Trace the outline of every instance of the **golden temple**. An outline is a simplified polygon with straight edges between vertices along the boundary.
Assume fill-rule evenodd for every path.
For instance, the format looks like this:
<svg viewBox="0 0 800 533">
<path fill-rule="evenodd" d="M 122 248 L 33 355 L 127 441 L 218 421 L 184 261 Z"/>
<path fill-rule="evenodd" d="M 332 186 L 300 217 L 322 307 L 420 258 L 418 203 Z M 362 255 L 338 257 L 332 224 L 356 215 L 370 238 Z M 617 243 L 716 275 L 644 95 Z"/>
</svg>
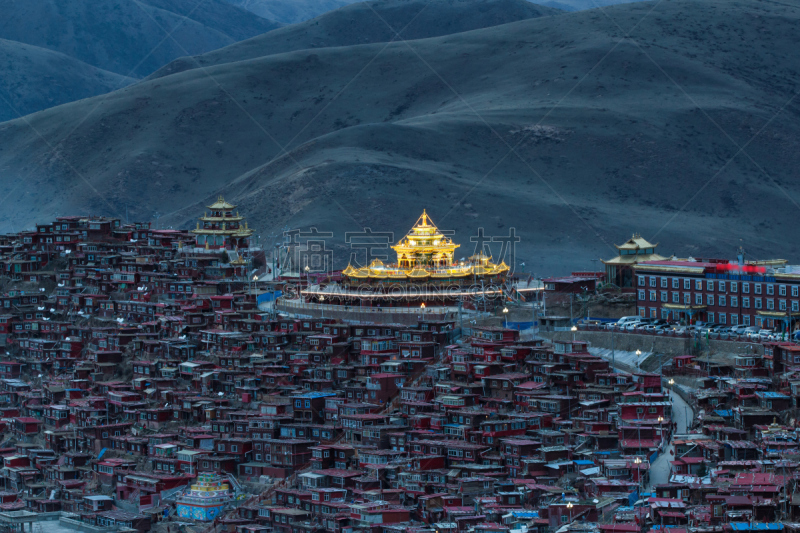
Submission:
<svg viewBox="0 0 800 533">
<path fill-rule="evenodd" d="M 358 280 L 397 281 L 454 280 L 473 276 L 480 277 L 504 275 L 510 268 L 503 262 L 496 264 L 491 262 L 491 257 L 485 255 L 481 252 L 465 260 L 454 261 L 454 250 L 460 246 L 444 235 L 430 219 L 425 210 L 411 229 L 411 230 L 391 248 L 397 253 L 397 263 L 386 265 L 378 259 L 373 260 L 369 266 L 359 268 L 349 265 L 342 273 L 344 277 Z"/>
<path fill-rule="evenodd" d="M 196 246 L 208 249 L 226 249 L 247 248 L 249 244 L 248 240 L 253 232 L 238 212 L 234 213 L 236 206 L 226 202 L 221 195 L 216 202 L 206 207 L 211 210 L 210 217 L 207 211 L 197 224 L 196 229 L 190 231 L 196 235 Z"/>
</svg>

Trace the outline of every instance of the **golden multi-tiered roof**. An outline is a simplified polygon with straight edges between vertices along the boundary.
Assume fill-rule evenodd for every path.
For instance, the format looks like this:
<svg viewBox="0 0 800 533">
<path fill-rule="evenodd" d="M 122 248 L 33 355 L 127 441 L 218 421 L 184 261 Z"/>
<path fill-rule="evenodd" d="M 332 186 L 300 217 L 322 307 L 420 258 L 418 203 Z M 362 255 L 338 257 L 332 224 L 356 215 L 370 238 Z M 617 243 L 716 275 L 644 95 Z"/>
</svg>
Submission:
<svg viewBox="0 0 800 533">
<path fill-rule="evenodd" d="M 430 266 L 447 267 L 453 265 L 453 255 L 456 248 L 460 246 L 442 234 L 429 218 L 425 210 L 408 234 L 391 248 L 397 253 L 397 265 L 401 267 Z"/>
<path fill-rule="evenodd" d="M 253 230 L 249 229 L 247 222 L 237 212 L 233 213 L 237 206 L 226 202 L 221 195 L 216 202 L 206 207 L 212 211 L 205 213 L 199 220 L 196 227 L 192 232 L 196 235 L 198 246 L 234 248 L 246 245 L 246 239 L 253 235 Z"/>
<path fill-rule="evenodd" d="M 369 266 L 358 268 L 350 265 L 342 272 L 345 277 L 357 279 L 368 279 L 378 281 L 419 281 L 465 278 L 469 276 L 494 276 L 504 274 L 510 269 L 505 263 L 495 264 L 491 262 L 491 257 L 480 252 L 466 260 L 454 261 L 454 251 L 460 246 L 444 235 L 430 219 L 424 210 L 408 234 L 391 248 L 397 253 L 397 264 L 387 265 L 376 258 Z"/>
</svg>

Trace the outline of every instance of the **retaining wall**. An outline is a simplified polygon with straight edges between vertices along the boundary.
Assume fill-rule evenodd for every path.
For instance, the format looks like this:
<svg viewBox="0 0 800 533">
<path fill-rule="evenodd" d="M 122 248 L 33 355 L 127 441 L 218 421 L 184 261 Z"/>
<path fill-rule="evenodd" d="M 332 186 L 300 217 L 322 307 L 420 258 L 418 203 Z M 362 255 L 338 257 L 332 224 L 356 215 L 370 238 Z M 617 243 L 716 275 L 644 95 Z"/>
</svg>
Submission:
<svg viewBox="0 0 800 533">
<path fill-rule="evenodd" d="M 433 320 L 442 320 L 446 317 L 453 318 L 453 313 L 438 313 L 427 311 L 423 314 L 417 309 L 407 309 L 403 312 L 392 312 L 390 308 L 368 308 L 352 307 L 348 309 L 339 306 L 327 305 L 321 306 L 312 304 L 296 305 L 279 300 L 275 306 L 277 310 L 295 315 L 301 318 L 329 318 L 349 322 L 360 322 L 382 324 L 392 324 L 417 325 L 420 319 Z"/>
<path fill-rule="evenodd" d="M 694 354 L 707 353 L 709 347 L 711 354 L 750 354 L 754 353 L 763 354 L 763 344 L 721 340 L 713 340 L 707 341 L 704 337 L 697 342 L 694 338 L 672 337 L 661 335 L 648 335 L 613 332 L 613 348 L 623 351 L 634 351 L 639 349 L 643 351 L 673 355 Z M 585 331 L 579 330 L 574 333 L 574 339 L 588 342 L 594 347 L 612 349 L 612 332 L 606 331 Z M 573 332 L 569 331 L 540 332 L 542 337 L 560 341 L 569 340 L 573 338 Z"/>
<path fill-rule="evenodd" d="M 94 526 L 75 519 L 61 517 L 59 521 L 62 526 L 86 533 L 109 533 L 113 531 L 118 531 L 120 527 L 98 526 Z"/>
</svg>

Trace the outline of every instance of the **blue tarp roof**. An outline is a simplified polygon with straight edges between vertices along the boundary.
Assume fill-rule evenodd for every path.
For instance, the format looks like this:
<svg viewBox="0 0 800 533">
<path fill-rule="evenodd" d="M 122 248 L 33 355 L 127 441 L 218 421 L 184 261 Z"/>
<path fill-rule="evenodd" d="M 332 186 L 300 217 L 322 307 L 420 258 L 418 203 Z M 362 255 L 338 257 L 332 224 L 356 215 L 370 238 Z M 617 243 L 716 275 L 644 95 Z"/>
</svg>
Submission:
<svg viewBox="0 0 800 533">
<path fill-rule="evenodd" d="M 534 519 L 539 517 L 539 513 L 536 511 L 524 511 L 512 510 L 511 513 L 513 517 L 517 518 L 530 519 Z"/>
<path fill-rule="evenodd" d="M 732 411 L 730 410 L 715 410 L 714 413 L 722 417 L 731 417 L 732 415 Z"/>
<path fill-rule="evenodd" d="M 593 465 L 594 463 L 592 461 L 588 460 L 575 460 L 574 463 L 578 465 Z"/>
<path fill-rule="evenodd" d="M 753 523 L 753 524 L 746 522 L 734 522 L 729 524 L 734 531 L 778 531 L 783 530 L 784 526 L 780 523 Z"/>
<path fill-rule="evenodd" d="M 756 391 L 756 396 L 767 398 L 780 399 L 787 399 L 790 397 L 780 392 L 772 391 Z"/>
<path fill-rule="evenodd" d="M 299 398 L 304 399 L 325 397 L 336 396 L 336 393 L 332 392 L 310 392 L 309 393 L 305 393 L 297 395 L 291 396 L 289 398 Z"/>
</svg>

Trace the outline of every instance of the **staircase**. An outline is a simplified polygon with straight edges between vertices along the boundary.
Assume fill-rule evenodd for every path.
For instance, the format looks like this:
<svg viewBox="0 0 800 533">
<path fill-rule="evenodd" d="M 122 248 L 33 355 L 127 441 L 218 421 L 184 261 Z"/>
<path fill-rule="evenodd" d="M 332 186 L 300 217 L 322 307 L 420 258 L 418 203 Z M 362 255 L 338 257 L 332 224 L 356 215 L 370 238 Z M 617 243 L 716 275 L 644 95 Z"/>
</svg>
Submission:
<svg viewBox="0 0 800 533">
<path fill-rule="evenodd" d="M 256 504 L 271 498 L 274 493 L 277 489 L 292 485 L 296 480 L 299 474 L 301 474 L 310 470 L 310 466 L 309 466 L 301 470 L 295 472 L 291 475 L 283 479 L 258 495 L 254 495 L 242 502 L 240 506 L 248 506 Z M 205 529 L 200 532 L 202 533 L 214 533 L 216 526 L 213 522 Z M 236 511 L 236 509 L 232 509 L 227 511 L 226 515 L 229 516 Z M 229 479 L 233 476 L 229 475 Z M 238 484 L 238 481 L 234 483 Z"/>
<path fill-rule="evenodd" d="M 236 492 L 241 492 L 244 490 L 243 488 L 234 475 L 229 473 L 227 476 L 228 481 L 229 481 Z"/>
</svg>

